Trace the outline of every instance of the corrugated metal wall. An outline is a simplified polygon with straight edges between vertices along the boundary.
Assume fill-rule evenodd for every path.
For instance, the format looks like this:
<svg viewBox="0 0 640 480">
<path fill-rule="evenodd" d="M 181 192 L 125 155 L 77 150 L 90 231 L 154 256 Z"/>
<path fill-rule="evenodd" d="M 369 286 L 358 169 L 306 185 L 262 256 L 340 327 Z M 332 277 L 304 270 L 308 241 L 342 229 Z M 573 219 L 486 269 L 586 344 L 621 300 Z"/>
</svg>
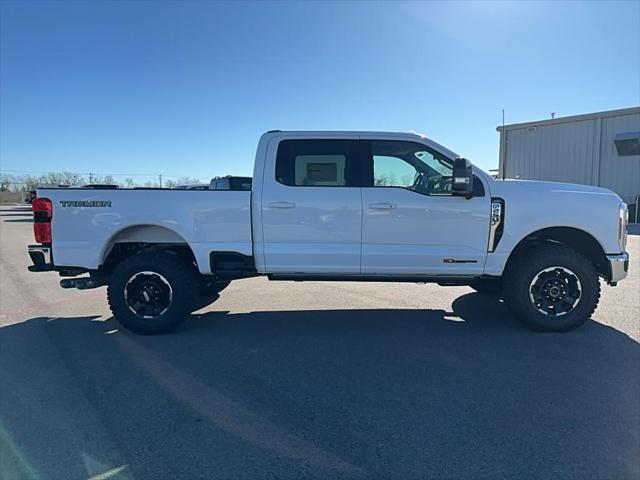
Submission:
<svg viewBox="0 0 640 480">
<path fill-rule="evenodd" d="M 615 134 L 640 130 L 640 114 L 634 114 L 593 118 L 557 123 L 508 127 L 500 135 L 506 135 L 506 142 L 502 142 L 500 178 L 504 170 L 505 178 L 514 178 L 566 182 L 603 186 L 616 192 L 627 202 L 633 201 L 636 195 L 640 195 L 640 155 L 623 157 L 617 154 L 614 143 Z"/>
<path fill-rule="evenodd" d="M 640 193 L 640 155 L 628 156 L 619 156 L 616 151 L 614 141 L 616 134 L 624 132 L 640 131 L 640 114 L 603 118 L 600 148 L 600 160 L 599 185 L 614 191 L 629 203 Z"/>
</svg>

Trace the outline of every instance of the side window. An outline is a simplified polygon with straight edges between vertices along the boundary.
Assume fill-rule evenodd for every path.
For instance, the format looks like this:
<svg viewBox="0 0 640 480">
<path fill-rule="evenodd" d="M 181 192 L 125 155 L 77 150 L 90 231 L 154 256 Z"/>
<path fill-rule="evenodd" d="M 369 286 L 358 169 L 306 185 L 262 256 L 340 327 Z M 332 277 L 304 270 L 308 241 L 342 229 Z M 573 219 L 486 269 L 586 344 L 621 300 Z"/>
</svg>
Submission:
<svg viewBox="0 0 640 480">
<path fill-rule="evenodd" d="M 373 155 L 374 186 L 394 186 L 408 188 L 412 187 L 418 172 L 414 166 L 398 157 L 381 155 Z"/>
<path fill-rule="evenodd" d="M 453 167 L 451 161 L 442 156 L 430 151 L 423 145 L 413 142 L 391 141 L 371 141 L 371 157 L 373 168 L 373 187 L 402 187 L 426 195 L 436 195 L 451 194 L 452 178 Z"/>
<path fill-rule="evenodd" d="M 356 159 L 354 141 L 346 140 L 284 140 L 279 143 L 276 161 L 276 180 L 280 183 L 291 186 L 340 187 L 359 185 L 359 174 L 358 163 Z"/>
</svg>

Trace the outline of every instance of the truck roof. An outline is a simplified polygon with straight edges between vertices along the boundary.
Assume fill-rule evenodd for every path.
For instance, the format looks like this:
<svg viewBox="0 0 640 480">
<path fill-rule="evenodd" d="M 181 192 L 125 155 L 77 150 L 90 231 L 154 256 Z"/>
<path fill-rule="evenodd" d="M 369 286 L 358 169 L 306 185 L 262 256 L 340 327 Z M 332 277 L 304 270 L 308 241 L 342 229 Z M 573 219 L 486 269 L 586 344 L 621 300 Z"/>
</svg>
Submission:
<svg viewBox="0 0 640 480">
<path fill-rule="evenodd" d="M 382 136 L 386 135 L 399 136 L 404 136 L 418 138 L 428 138 L 424 135 L 416 132 L 380 131 L 350 130 L 270 130 L 265 134 L 288 134 L 314 136 L 318 135 L 337 136 Z"/>
<path fill-rule="evenodd" d="M 329 137 L 338 138 L 342 137 L 349 138 L 364 137 L 370 139 L 390 139 L 412 141 L 419 141 L 428 145 L 428 146 L 450 158 L 457 158 L 459 155 L 422 134 L 414 132 L 373 131 L 307 131 L 285 130 L 271 130 L 262 135 L 272 137 L 282 136 L 317 137 Z"/>
</svg>

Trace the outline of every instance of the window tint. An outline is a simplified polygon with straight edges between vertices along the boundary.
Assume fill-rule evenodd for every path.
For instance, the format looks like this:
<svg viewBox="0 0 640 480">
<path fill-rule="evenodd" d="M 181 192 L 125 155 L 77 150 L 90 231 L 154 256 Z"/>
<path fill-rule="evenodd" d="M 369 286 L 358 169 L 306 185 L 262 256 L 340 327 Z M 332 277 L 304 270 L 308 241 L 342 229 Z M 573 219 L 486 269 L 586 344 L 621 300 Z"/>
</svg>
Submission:
<svg viewBox="0 0 640 480">
<path fill-rule="evenodd" d="M 411 142 L 391 141 L 371 141 L 371 156 L 373 167 L 373 187 L 397 187 L 406 188 L 427 195 L 450 194 L 452 182 L 452 166 L 451 161 L 428 150 L 423 145 Z"/>
<path fill-rule="evenodd" d="M 347 140 L 286 140 L 279 143 L 276 161 L 276 180 L 280 183 L 291 186 L 319 186 L 336 187 L 359 186 L 359 173 L 356 159 L 354 142 Z"/>
</svg>

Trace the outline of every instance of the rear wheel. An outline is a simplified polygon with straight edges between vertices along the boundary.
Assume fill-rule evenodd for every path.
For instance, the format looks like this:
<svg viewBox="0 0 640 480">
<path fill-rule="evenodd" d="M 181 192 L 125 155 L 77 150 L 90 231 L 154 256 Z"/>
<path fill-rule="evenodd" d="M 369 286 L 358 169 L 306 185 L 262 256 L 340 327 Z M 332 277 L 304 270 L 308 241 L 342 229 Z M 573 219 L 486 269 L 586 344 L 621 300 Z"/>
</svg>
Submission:
<svg viewBox="0 0 640 480">
<path fill-rule="evenodd" d="M 178 256 L 167 252 L 157 251 L 148 251 L 131 256 L 122 261 L 113 271 L 108 286 L 107 294 L 109 305 L 114 316 L 125 328 L 139 334 L 160 334 L 168 332 L 187 318 L 195 295 L 196 279 L 192 268 Z"/>
<path fill-rule="evenodd" d="M 525 258 L 522 254 L 511 263 L 505 273 L 505 301 L 515 314 L 532 329 L 544 331 L 566 331 L 576 328 L 586 322 L 596 309 L 600 296 L 600 285 L 597 272 L 589 260 L 571 248 L 558 244 L 548 244 L 530 247 Z"/>
</svg>

